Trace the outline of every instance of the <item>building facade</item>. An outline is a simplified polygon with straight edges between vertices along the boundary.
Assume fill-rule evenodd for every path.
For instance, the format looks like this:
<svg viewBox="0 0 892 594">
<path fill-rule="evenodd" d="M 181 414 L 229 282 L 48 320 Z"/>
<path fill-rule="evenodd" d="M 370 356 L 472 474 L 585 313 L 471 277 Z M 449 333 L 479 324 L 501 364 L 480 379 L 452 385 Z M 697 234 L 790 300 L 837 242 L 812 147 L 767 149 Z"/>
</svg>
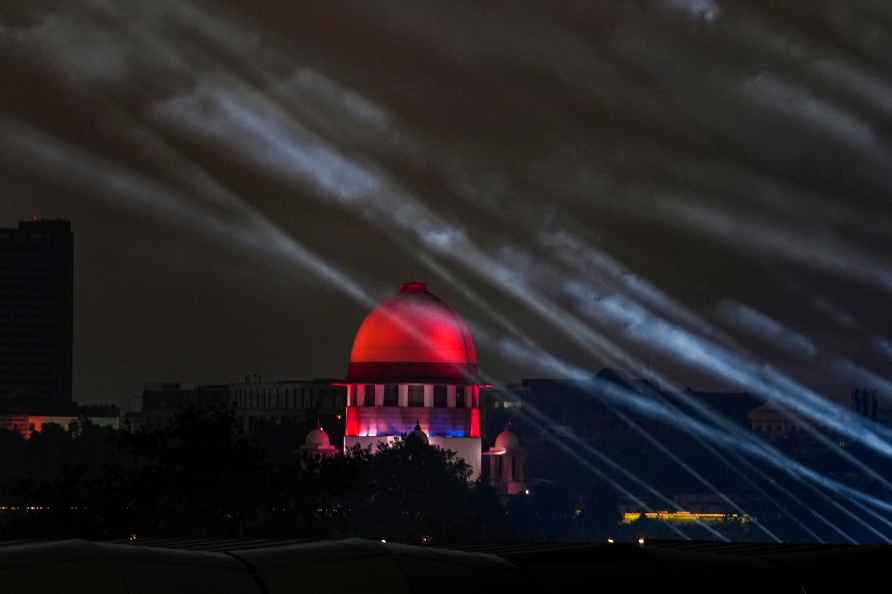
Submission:
<svg viewBox="0 0 892 594">
<path fill-rule="evenodd" d="M 301 433 L 304 428 L 322 422 L 335 439 L 340 439 L 343 432 L 346 389 L 327 379 L 300 381 L 265 382 L 256 377 L 246 377 L 244 382 L 229 384 L 187 386 L 177 383 L 147 383 L 142 394 L 142 412 L 129 416 L 131 428 L 153 430 L 165 428 L 177 413 L 190 408 L 232 408 L 246 433 L 251 433 L 280 426 L 291 426 Z"/>
<path fill-rule="evenodd" d="M 0 229 L 0 407 L 9 412 L 23 412 L 50 411 L 70 405 L 72 398 L 73 322 L 74 277 L 73 236 L 69 222 L 57 220 L 21 222 L 15 229 Z"/>
<path fill-rule="evenodd" d="M 230 402 L 235 408 L 247 432 L 257 431 L 264 427 L 284 425 L 300 427 L 322 423 L 334 438 L 339 439 L 343 433 L 344 413 L 347 402 L 345 388 L 328 379 L 271 382 L 251 381 L 230 385 Z"/>
</svg>

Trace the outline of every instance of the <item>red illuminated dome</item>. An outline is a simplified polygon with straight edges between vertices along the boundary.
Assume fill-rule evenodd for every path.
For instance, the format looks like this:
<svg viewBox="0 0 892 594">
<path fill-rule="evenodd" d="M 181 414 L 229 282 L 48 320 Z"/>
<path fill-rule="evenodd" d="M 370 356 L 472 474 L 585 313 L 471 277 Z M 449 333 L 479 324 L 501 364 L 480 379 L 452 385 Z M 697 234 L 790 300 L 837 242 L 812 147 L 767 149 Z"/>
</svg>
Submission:
<svg viewBox="0 0 892 594">
<path fill-rule="evenodd" d="M 367 316 L 357 332 L 352 348 L 347 379 L 352 382 L 391 382 L 395 383 L 429 381 L 472 382 L 477 373 L 477 352 L 470 333 L 461 317 L 440 299 L 428 291 L 425 283 L 414 282 L 403 284 L 398 295 L 382 303 Z"/>
</svg>

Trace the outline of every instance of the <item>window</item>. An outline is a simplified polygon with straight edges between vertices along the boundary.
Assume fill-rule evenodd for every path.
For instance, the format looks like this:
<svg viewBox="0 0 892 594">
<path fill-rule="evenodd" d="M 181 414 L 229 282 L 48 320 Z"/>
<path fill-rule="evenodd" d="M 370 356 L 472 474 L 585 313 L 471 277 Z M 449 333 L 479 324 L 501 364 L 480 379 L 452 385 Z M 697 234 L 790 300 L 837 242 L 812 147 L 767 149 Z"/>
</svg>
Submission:
<svg viewBox="0 0 892 594">
<path fill-rule="evenodd" d="M 467 404 L 466 391 L 466 386 L 456 386 L 456 408 L 466 408 Z"/>
<path fill-rule="evenodd" d="M 375 406 L 375 386 L 370 384 L 364 386 L 363 395 L 363 406 L 367 407 L 371 407 Z"/>
<path fill-rule="evenodd" d="M 408 407 L 424 407 L 424 386 L 416 385 L 412 385 L 408 387 Z"/>
<path fill-rule="evenodd" d="M 447 391 L 447 385 L 434 385 L 434 408 L 445 408 L 448 406 Z"/>
<path fill-rule="evenodd" d="M 395 407 L 399 406 L 398 386 L 394 384 L 388 384 L 384 386 L 383 402 L 383 406 L 391 407 Z"/>
</svg>

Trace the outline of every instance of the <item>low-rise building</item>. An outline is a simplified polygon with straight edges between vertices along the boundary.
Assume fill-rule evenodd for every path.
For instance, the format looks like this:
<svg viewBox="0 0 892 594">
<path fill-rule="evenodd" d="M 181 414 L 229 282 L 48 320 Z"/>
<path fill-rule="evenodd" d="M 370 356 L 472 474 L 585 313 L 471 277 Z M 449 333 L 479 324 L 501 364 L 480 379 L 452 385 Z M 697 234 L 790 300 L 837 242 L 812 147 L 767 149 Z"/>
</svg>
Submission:
<svg viewBox="0 0 892 594">
<path fill-rule="evenodd" d="M 128 415 L 127 424 L 131 429 L 152 431 L 166 427 L 176 414 L 190 408 L 229 408 L 233 410 L 246 433 L 254 433 L 265 428 L 283 425 L 289 425 L 303 428 L 323 421 L 338 439 L 342 436 L 344 413 L 346 405 L 346 390 L 331 380 L 322 379 L 295 381 L 264 382 L 255 376 L 249 376 L 241 383 L 188 386 L 173 382 L 165 383 L 147 383 L 142 394 L 142 411 Z"/>
</svg>

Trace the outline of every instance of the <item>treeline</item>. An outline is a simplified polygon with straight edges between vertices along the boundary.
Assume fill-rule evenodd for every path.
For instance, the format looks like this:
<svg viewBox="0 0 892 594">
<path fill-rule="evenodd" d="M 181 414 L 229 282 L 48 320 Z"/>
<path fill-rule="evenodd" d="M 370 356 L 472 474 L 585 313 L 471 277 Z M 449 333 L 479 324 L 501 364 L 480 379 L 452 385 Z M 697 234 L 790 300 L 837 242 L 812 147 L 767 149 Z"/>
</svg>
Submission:
<svg viewBox="0 0 892 594">
<path fill-rule="evenodd" d="M 437 544 L 534 540 L 599 540 L 613 534 L 618 520 L 615 497 L 607 488 L 581 499 L 573 488 L 542 486 L 534 496 L 503 500 L 487 484 L 469 482 L 470 468 L 452 453 L 409 439 L 375 452 L 359 449 L 325 458 L 311 458 L 300 453 L 300 439 L 244 434 L 232 410 L 192 410 L 181 412 L 166 429 L 153 432 L 127 432 L 94 426 L 85 421 L 70 432 L 51 425 L 25 439 L 13 432 L 0 432 L 0 530 L 3 538 L 76 537 L 102 539 L 148 536 L 345 538 L 357 537 Z"/>
</svg>

